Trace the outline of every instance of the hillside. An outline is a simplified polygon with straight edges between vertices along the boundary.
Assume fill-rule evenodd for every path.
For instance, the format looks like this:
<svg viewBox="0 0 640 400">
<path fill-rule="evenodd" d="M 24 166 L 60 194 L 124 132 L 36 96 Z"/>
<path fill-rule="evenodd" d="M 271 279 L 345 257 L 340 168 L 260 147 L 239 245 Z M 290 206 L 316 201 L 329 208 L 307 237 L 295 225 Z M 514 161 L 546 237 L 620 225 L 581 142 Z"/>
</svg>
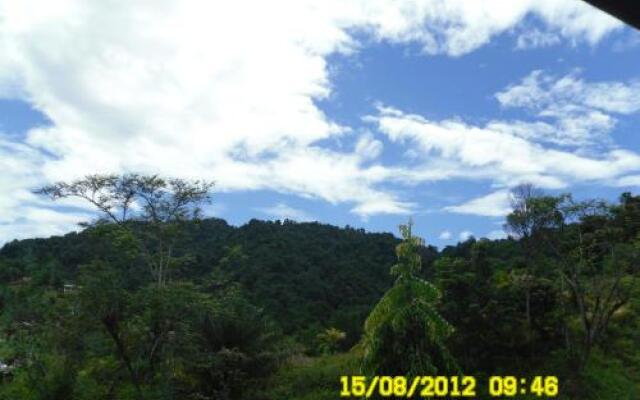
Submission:
<svg viewBox="0 0 640 400">
<path fill-rule="evenodd" d="M 370 233 L 349 227 L 341 228 L 325 224 L 252 220 L 239 228 L 212 218 L 186 222 L 180 231 L 170 231 L 175 240 L 167 282 L 162 285 L 153 282 L 138 243 L 153 227 L 135 220 L 123 226 L 99 223 L 81 232 L 47 239 L 32 239 L 9 242 L 0 251 L 0 361 L 4 364 L 2 398 L 56 399 L 81 398 L 169 398 L 276 399 L 283 398 L 328 399 L 338 396 L 340 375 L 359 374 L 363 349 L 363 326 L 381 299 L 402 282 L 389 273 L 403 264 L 399 244 L 406 243 L 390 233 Z M 640 259 L 640 197 L 623 193 L 618 204 L 573 201 L 569 196 L 526 198 L 526 207 L 516 208 L 505 220 L 515 238 L 500 240 L 472 239 L 440 250 L 418 245 L 416 267 L 402 279 L 432 286 L 434 312 L 453 328 L 445 343 L 460 370 L 479 379 L 479 392 L 487 393 L 486 379 L 492 375 L 557 376 L 561 383 L 560 399 L 607 399 L 636 398 L 640 393 L 640 292 L 638 282 Z M 409 360 L 394 353 L 382 359 L 402 374 Z M 391 325 L 383 331 L 390 349 L 404 352 L 390 331 L 404 327 Z M 419 339 L 421 334 L 410 330 L 405 339 Z"/>
<path fill-rule="evenodd" d="M 253 220 L 239 227 L 228 225 L 224 220 L 211 218 L 191 224 L 178 244 L 180 254 L 188 254 L 191 258 L 172 273 L 173 280 L 201 281 L 212 274 L 241 284 L 248 297 L 267 311 L 285 332 L 299 334 L 309 343 L 322 328 L 333 326 L 347 332 L 348 338 L 345 347 L 358 341 L 364 319 L 372 307 L 392 282 L 388 269 L 395 259 L 393 250 L 399 240 L 391 234 L 368 233 L 361 229 L 341 228 L 324 224 Z M 100 244 L 88 231 L 44 239 L 30 239 L 8 243 L 0 251 L 0 274 L 3 282 L 17 282 L 27 277 L 37 284 L 61 290 L 65 284 L 76 283 L 79 266 L 91 262 Z M 426 258 L 432 259 L 436 253 L 435 248 L 426 248 L 424 252 Z"/>
</svg>

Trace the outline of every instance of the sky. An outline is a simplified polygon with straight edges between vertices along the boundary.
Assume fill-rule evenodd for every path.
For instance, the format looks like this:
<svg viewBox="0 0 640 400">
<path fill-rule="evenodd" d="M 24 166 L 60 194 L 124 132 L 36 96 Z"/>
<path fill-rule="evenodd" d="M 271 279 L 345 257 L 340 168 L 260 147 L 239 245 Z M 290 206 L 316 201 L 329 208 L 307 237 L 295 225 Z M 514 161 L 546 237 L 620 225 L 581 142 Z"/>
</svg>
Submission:
<svg viewBox="0 0 640 400">
<path fill-rule="evenodd" d="M 79 201 L 51 202 L 32 193 L 38 187 L 95 173 L 139 173 L 215 181 L 212 200 L 205 213 L 239 226 L 251 219 L 290 219 L 361 227 L 369 231 L 396 231 L 410 216 L 427 243 L 442 247 L 470 237 L 504 238 L 502 225 L 509 210 L 509 190 L 520 183 L 531 183 L 551 194 L 570 192 L 579 198 L 601 198 L 613 202 L 625 190 L 636 194 L 640 181 L 640 33 L 579 0 L 293 0 L 216 2 L 192 0 L 60 0 L 55 2 L 4 0 L 0 6 L 0 244 L 14 239 L 54 236 L 78 229 L 77 223 L 96 217 L 91 208 Z"/>
</svg>

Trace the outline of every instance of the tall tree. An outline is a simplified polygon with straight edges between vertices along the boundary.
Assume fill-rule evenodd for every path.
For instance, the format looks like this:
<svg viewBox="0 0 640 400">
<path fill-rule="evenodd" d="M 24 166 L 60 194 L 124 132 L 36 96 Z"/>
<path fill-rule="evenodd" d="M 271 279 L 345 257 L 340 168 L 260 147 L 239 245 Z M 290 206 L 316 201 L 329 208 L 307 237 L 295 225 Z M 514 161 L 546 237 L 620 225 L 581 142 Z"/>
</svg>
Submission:
<svg viewBox="0 0 640 400">
<path fill-rule="evenodd" d="M 640 270 L 638 266 L 640 255 L 632 243 L 621 242 L 619 238 L 624 234 L 612 212 L 615 208 L 602 201 L 587 201 L 577 202 L 568 197 L 562 208 L 563 218 L 560 238 L 549 242 L 549 247 L 554 250 L 561 264 L 560 271 L 563 280 L 571 290 L 582 326 L 584 351 L 583 362 L 587 360 L 594 345 L 600 343 L 606 336 L 612 316 L 623 307 L 629 303 L 634 287 L 637 283 Z"/>
<path fill-rule="evenodd" d="M 181 179 L 164 179 L 155 175 L 145 176 L 136 174 L 114 175 L 101 175 L 95 174 L 70 182 L 59 182 L 39 189 L 37 193 L 48 196 L 54 200 L 72 197 L 80 198 L 90 203 L 102 214 L 94 224 L 114 223 L 117 227 L 118 240 L 128 240 L 136 244 L 150 269 L 151 274 L 159 287 L 165 285 L 172 266 L 178 261 L 174 255 L 175 242 L 186 222 L 200 217 L 202 204 L 210 201 L 210 190 L 214 183 L 206 181 L 189 181 Z M 142 222 L 144 227 L 137 230 L 135 222 Z"/>
<path fill-rule="evenodd" d="M 569 292 L 569 313 L 576 313 L 581 326 L 582 342 L 581 365 L 585 364 L 593 347 L 605 337 L 612 316 L 629 302 L 631 290 L 636 283 L 638 275 L 637 261 L 638 257 L 637 251 L 631 244 L 619 241 L 625 236 L 626 222 L 632 198 L 623 196 L 623 206 L 615 207 L 599 200 L 576 201 L 569 195 L 545 196 L 538 194 L 525 197 L 507 218 L 507 227 L 519 237 L 524 245 L 529 259 L 539 258 L 538 262 L 556 266 L 555 270 L 561 279 L 560 292 Z"/>
<path fill-rule="evenodd" d="M 512 211 L 506 218 L 505 229 L 509 234 L 518 239 L 524 254 L 524 268 L 518 271 L 512 271 L 511 277 L 514 286 L 520 288 L 524 295 L 526 329 L 530 355 L 535 354 L 533 337 L 532 314 L 532 290 L 538 283 L 539 274 L 536 268 L 544 263 L 536 262 L 535 257 L 540 255 L 540 247 L 543 241 L 539 239 L 544 233 L 559 226 L 562 220 L 562 214 L 559 209 L 559 204 L 565 200 L 566 195 L 555 197 L 546 195 L 532 184 L 524 183 L 510 190 Z"/>
<path fill-rule="evenodd" d="M 441 296 L 437 288 L 430 283 L 418 277 L 421 265 L 419 250 L 424 244 L 422 239 L 412 235 L 412 221 L 406 225 L 401 225 L 400 230 L 403 240 L 396 248 L 398 263 L 391 267 L 391 274 L 396 277 L 394 286 L 388 290 L 372 311 L 365 323 L 363 342 L 364 353 L 362 368 L 364 373 L 370 375 L 403 375 L 414 376 L 428 374 L 445 374 L 457 371 L 457 366 L 444 344 L 446 339 L 453 331 L 453 327 L 441 317 L 436 308 Z"/>
</svg>

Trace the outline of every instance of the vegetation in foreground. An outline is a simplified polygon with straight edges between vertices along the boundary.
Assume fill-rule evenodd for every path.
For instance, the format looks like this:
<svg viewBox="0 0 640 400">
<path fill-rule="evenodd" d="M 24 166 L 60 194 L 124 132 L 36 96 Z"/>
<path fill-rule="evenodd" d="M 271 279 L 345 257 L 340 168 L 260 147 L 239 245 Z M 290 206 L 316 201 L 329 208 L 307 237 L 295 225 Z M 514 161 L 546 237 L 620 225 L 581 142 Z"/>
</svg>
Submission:
<svg viewBox="0 0 640 400">
<path fill-rule="evenodd" d="M 401 227 L 402 241 L 393 236 L 313 223 L 252 221 L 236 229 L 217 219 L 201 219 L 199 208 L 209 197 L 210 184 L 132 175 L 122 176 L 91 176 L 83 180 L 49 186 L 40 192 L 55 199 L 76 196 L 92 202 L 104 216 L 77 235 L 9 242 L 0 251 L 0 399 L 335 399 L 340 391 L 339 376 L 357 374 L 464 374 L 477 376 L 479 382 L 490 375 L 557 375 L 560 379 L 560 399 L 640 399 L 640 288 L 637 283 L 640 245 L 640 197 L 624 193 L 616 205 L 598 201 L 576 201 L 568 195 L 548 196 L 526 185 L 514 191 L 513 212 L 505 219 L 510 238 L 501 240 L 472 239 L 438 251 L 411 235 L 410 226 Z"/>
</svg>

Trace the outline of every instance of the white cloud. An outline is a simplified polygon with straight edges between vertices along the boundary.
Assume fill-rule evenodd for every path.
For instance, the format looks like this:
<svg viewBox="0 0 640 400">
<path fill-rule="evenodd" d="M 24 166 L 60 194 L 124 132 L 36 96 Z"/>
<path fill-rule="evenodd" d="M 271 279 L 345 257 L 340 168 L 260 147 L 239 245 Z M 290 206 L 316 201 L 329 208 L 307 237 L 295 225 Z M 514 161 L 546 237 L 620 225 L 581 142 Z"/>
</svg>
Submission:
<svg viewBox="0 0 640 400">
<path fill-rule="evenodd" d="M 415 182 L 450 179 L 454 177 L 491 180 L 496 186 L 511 187 L 523 182 L 529 182 L 541 187 L 555 189 L 565 187 L 574 182 L 597 181 L 608 184 L 614 179 L 629 172 L 640 170 L 640 156 L 630 151 L 618 149 L 604 152 L 599 157 L 590 157 L 573 152 L 547 148 L 539 144 L 495 128 L 490 124 L 486 126 L 475 126 L 456 120 L 432 121 L 417 115 L 405 114 L 398 110 L 387 108 L 381 108 L 379 116 L 368 118 L 378 125 L 379 130 L 388 136 L 391 141 L 411 145 L 420 152 L 423 163 L 408 170 L 397 171 L 393 176 L 399 179 Z"/>
<path fill-rule="evenodd" d="M 494 217 L 505 216 L 511 212 L 510 200 L 511 198 L 508 190 L 499 190 L 482 197 L 477 198 L 456 206 L 450 206 L 443 208 L 446 211 L 463 214 L 468 214 Z"/>
<path fill-rule="evenodd" d="M 524 79 L 521 84 L 511 86 L 495 96 L 505 106 L 530 108 L 537 111 L 536 118 L 553 116 L 557 121 L 491 121 L 483 126 L 469 125 L 458 119 L 434 121 L 389 107 L 379 106 L 379 115 L 367 117 L 367 121 L 373 123 L 393 142 L 412 147 L 413 159 L 417 164 L 410 169 L 398 168 L 391 177 L 405 183 L 444 180 L 459 178 L 487 180 L 500 189 L 462 204 L 445 207 L 444 211 L 493 217 L 504 216 L 510 212 L 509 188 L 523 182 L 529 182 L 544 188 L 554 189 L 563 188 L 577 182 L 596 182 L 607 185 L 622 186 L 637 182 L 636 176 L 628 174 L 640 171 L 640 155 L 634 152 L 617 148 L 600 147 L 598 156 L 589 156 L 581 147 L 588 142 L 593 132 L 607 132 L 613 128 L 616 119 L 607 113 L 629 114 L 640 110 L 640 98 L 633 90 L 638 83 L 604 82 L 588 83 L 571 74 L 558 80 L 536 71 Z M 544 146 L 549 141 L 574 147 L 562 150 Z"/>
<path fill-rule="evenodd" d="M 640 175 L 628 175 L 630 176 L 626 176 L 622 177 L 616 181 L 615 185 L 620 187 L 625 186 L 640 186 Z"/>
<path fill-rule="evenodd" d="M 472 237 L 474 233 L 468 230 L 466 230 L 461 232 L 460 231 L 459 238 L 461 241 L 465 241 Z"/>
<path fill-rule="evenodd" d="M 439 239 L 444 240 L 448 240 L 452 238 L 452 234 L 450 231 L 446 230 L 445 230 L 441 232 L 439 236 Z"/>
<path fill-rule="evenodd" d="M 527 49 L 535 48 L 548 47 L 559 44 L 561 40 L 560 36 L 556 33 L 548 32 L 543 32 L 536 28 L 533 28 L 522 33 L 518 36 L 517 40 L 516 49 L 522 50 Z"/>
<path fill-rule="evenodd" d="M 571 41 L 585 41 L 592 44 L 622 26 L 618 21 L 578 1 L 435 0 L 398 2 L 389 0 L 317 1 L 306 0 L 209 2 L 204 0 L 137 2 L 63 0 L 49 3 L 33 0 L 7 0 L 0 3 L 0 97 L 20 97 L 42 112 L 53 125 L 28 131 L 26 142 L 8 144 L 20 147 L 19 153 L 4 161 L 29 166 L 10 169 L 0 187 L 0 203 L 15 222 L 30 188 L 54 180 L 75 178 L 87 173 L 133 171 L 216 179 L 218 191 L 267 189 L 353 204 L 352 211 L 364 216 L 376 213 L 408 213 L 413 205 L 379 187 L 395 170 L 363 165 L 379 155 L 382 145 L 374 139 L 366 139 L 353 154 L 320 149 L 318 141 L 350 133 L 349 128 L 332 122 L 313 102 L 330 96 L 332 90 L 326 57 L 337 52 L 348 54 L 359 49 L 354 34 L 365 32 L 378 40 L 396 43 L 416 42 L 428 53 L 465 54 L 489 42 L 492 37 L 509 31 L 527 16 L 537 16 L 546 30 Z M 401 179 L 412 180 L 416 176 L 400 169 Z M 429 180 L 429 173 L 421 171 L 421 177 Z"/>
<path fill-rule="evenodd" d="M 579 70 L 560 78 L 549 75 L 540 70 L 532 72 L 518 84 L 510 86 L 505 90 L 496 94 L 496 98 L 505 107 L 525 107 L 540 111 L 542 115 L 555 116 L 566 111 L 575 111 L 581 107 L 588 107 L 611 113 L 630 114 L 640 110 L 640 94 L 638 90 L 640 86 L 640 81 L 632 81 L 627 83 L 615 81 L 593 82 L 587 82 L 579 77 Z"/>
<path fill-rule="evenodd" d="M 83 220 L 83 218 L 65 213 L 59 215 L 68 218 L 67 221 L 57 217 L 52 221 L 47 220 L 44 216 L 40 215 L 38 219 L 19 219 L 10 223 L 0 223 L 0 246 L 9 240 L 32 238 L 36 237 L 41 238 L 48 237 L 52 235 L 60 235 L 80 229 L 77 223 Z"/>
<path fill-rule="evenodd" d="M 274 205 L 269 207 L 259 208 L 257 210 L 273 218 L 282 220 L 286 219 L 298 221 L 309 221 L 313 219 L 311 216 L 304 211 L 290 206 L 284 203 L 278 203 Z"/>
<path fill-rule="evenodd" d="M 572 41 L 586 41 L 592 44 L 596 43 L 610 32 L 620 28 L 622 24 L 613 18 L 581 2 L 565 2 L 554 0 L 522 0 L 506 2 L 502 0 L 440 0 L 395 2 L 384 0 L 369 0 L 365 6 L 356 11 L 358 5 L 353 7 L 354 15 L 361 15 L 360 21 L 370 27 L 379 38 L 394 41 L 415 41 L 421 44 L 426 53 L 446 53 L 450 55 L 462 55 L 487 43 L 494 36 L 509 30 L 529 15 L 534 15 L 544 23 L 546 29 Z"/>
<path fill-rule="evenodd" d="M 493 128 L 528 138 L 562 145 L 583 146 L 607 140 L 607 135 L 614 127 L 617 121 L 614 115 L 621 114 L 631 114 L 640 111 L 640 81 L 621 82 L 617 81 L 588 82 L 580 78 L 580 71 L 576 71 L 563 77 L 558 78 L 538 70 L 532 72 L 519 83 L 511 86 L 496 94 L 497 99 L 503 107 L 522 107 L 535 113 L 536 118 L 548 119 L 551 123 L 539 121 L 528 123 L 520 121 L 503 122 L 498 120 L 492 124 Z"/>
<path fill-rule="evenodd" d="M 227 204 L 214 200 L 212 203 L 204 205 L 203 207 L 203 211 L 205 215 L 218 217 L 222 217 L 227 210 L 228 208 Z"/>
<path fill-rule="evenodd" d="M 381 154 L 383 149 L 383 145 L 381 141 L 375 139 L 371 133 L 363 135 L 357 141 L 355 149 L 355 153 L 359 155 L 363 159 L 375 159 Z"/>
<path fill-rule="evenodd" d="M 489 232 L 486 237 L 489 239 L 494 240 L 503 239 L 507 238 L 507 234 L 503 231 L 505 230 L 493 230 Z"/>
<path fill-rule="evenodd" d="M 38 172 L 45 160 L 44 156 L 37 151 L 26 145 L 7 141 L 0 136 L 0 187 L 0 245 L 6 240 L 31 237 L 41 237 L 68 232 L 77 228 L 77 223 L 91 219 L 92 215 L 78 207 L 75 202 L 67 201 L 53 208 L 30 190 L 40 184 Z"/>
</svg>

